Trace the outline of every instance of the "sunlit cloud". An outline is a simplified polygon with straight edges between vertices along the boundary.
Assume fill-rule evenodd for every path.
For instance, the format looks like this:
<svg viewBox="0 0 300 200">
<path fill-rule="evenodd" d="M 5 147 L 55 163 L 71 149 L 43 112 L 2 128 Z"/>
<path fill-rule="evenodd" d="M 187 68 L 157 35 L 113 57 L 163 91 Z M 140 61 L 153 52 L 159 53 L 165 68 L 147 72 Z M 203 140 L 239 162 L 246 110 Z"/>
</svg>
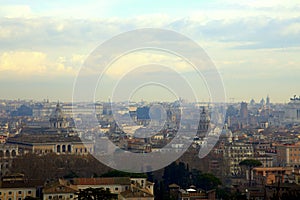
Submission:
<svg viewBox="0 0 300 200">
<path fill-rule="evenodd" d="M 26 5 L 3 5 L 5 6 L 0 6 L 0 16 L 6 17 L 9 18 L 28 18 L 33 16 L 33 14 L 31 10 L 30 6 Z"/>
<path fill-rule="evenodd" d="M 68 60 L 64 57 L 60 57 L 55 60 L 50 60 L 46 54 L 42 52 L 24 51 L 13 51 L 9 52 L 5 52 L 0 55 L 0 72 L 2 73 L 14 75 L 12 77 L 0 76 L 0 79 L 7 79 L 7 78 L 15 80 L 21 80 L 24 78 L 33 77 L 31 78 L 42 76 L 48 77 L 67 76 L 74 76 L 77 72 L 74 66 L 78 65 L 83 61 L 79 61 L 78 58 L 75 60 Z M 73 56 L 77 57 L 76 55 Z"/>
<path fill-rule="evenodd" d="M 123 56 L 117 60 L 109 66 L 107 66 L 107 70 L 105 74 L 111 77 L 112 78 L 118 78 L 123 75 L 135 69 L 141 67 L 139 66 L 149 65 L 148 71 L 140 71 L 141 75 L 146 75 L 151 72 L 154 73 L 158 73 L 163 72 L 158 69 L 160 68 L 155 68 L 155 72 L 151 68 L 151 64 L 154 65 L 160 65 L 163 67 L 161 68 L 167 67 L 179 73 L 183 73 L 185 72 L 192 71 L 193 69 L 187 62 L 180 58 L 173 55 L 169 55 L 165 53 L 159 52 L 139 52 L 135 53 L 129 54 Z"/>
</svg>

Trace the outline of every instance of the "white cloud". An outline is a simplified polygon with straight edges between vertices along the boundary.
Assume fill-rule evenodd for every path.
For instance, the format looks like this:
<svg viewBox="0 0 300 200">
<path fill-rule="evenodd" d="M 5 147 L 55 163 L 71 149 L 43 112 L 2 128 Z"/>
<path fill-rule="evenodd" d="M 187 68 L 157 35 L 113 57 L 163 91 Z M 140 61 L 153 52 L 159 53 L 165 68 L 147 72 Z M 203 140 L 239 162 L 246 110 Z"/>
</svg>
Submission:
<svg viewBox="0 0 300 200">
<path fill-rule="evenodd" d="M 130 72 L 132 70 L 139 68 L 140 66 L 149 65 L 149 70 L 147 71 L 140 71 L 140 73 L 144 73 L 145 74 L 149 72 L 153 72 L 159 73 L 160 71 L 157 71 L 157 67 L 154 72 L 151 67 L 151 64 L 156 65 L 161 65 L 167 67 L 179 73 L 189 72 L 194 70 L 187 62 L 180 58 L 173 55 L 168 54 L 164 52 L 151 52 L 141 51 L 125 55 L 121 57 L 109 66 L 106 72 L 106 75 L 110 76 L 111 78 L 115 78 L 119 79 L 119 77 L 125 74 Z M 166 68 L 162 67 L 162 71 L 165 70 L 165 69 Z"/>
<path fill-rule="evenodd" d="M 33 16 L 30 6 L 26 5 L 8 5 L 6 6 L 0 6 L 0 16 L 1 16 L 9 18 L 28 18 Z"/>
<path fill-rule="evenodd" d="M 66 58 L 62 57 L 57 58 L 57 60 L 52 60 L 48 58 L 47 54 L 42 52 L 26 51 L 12 51 L 10 52 L 5 52 L 0 55 L 0 72 L 8 74 L 12 74 L 14 75 L 13 79 L 18 80 L 28 77 L 40 76 L 51 77 L 55 77 L 63 75 L 64 76 L 74 76 L 76 73 L 76 66 L 70 65 L 75 62 L 71 60 L 69 62 Z M 5 79 L 6 77 L 0 77 Z"/>
<path fill-rule="evenodd" d="M 284 7 L 289 8 L 294 7 L 300 5 L 298 0 L 284 0 L 286 1 L 278 0 L 250 0 L 252 1 L 246 0 L 220 0 L 225 4 L 239 6 L 241 6 L 253 8 L 278 8 L 278 7 L 282 8 Z"/>
<path fill-rule="evenodd" d="M 6 52 L 1 55 L 0 60 L 0 71 L 12 71 L 16 73 L 22 74 L 43 73 L 46 71 L 46 56 L 44 53 L 38 52 Z"/>
<path fill-rule="evenodd" d="M 300 34 L 300 22 L 296 23 L 294 23 L 289 25 L 283 29 L 281 33 L 283 34 L 281 35 L 288 36 L 290 35 L 297 36 L 295 35 L 299 36 Z"/>
</svg>

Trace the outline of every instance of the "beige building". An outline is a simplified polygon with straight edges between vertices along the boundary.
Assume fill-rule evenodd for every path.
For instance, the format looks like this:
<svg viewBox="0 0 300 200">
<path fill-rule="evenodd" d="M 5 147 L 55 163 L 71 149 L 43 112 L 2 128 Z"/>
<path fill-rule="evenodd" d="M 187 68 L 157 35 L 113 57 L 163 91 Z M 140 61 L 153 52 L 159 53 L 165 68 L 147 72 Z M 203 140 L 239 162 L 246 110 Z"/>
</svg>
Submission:
<svg viewBox="0 0 300 200">
<path fill-rule="evenodd" d="M 36 191 L 37 193 L 36 187 L 37 185 L 41 185 L 43 184 L 38 181 L 26 180 L 22 174 L 16 174 L 14 175 L 6 176 L 2 178 L 2 180 L 0 184 L 0 199 L 3 200 L 23 200 L 26 196 L 32 197 L 36 197 Z"/>
<path fill-rule="evenodd" d="M 72 200 L 76 199 L 77 196 L 76 195 L 77 190 L 73 189 L 72 188 L 65 185 L 61 184 L 58 182 L 55 183 L 47 186 L 46 185 L 43 189 L 43 200 Z"/>
<path fill-rule="evenodd" d="M 224 158 L 227 164 L 229 170 L 229 174 L 233 175 L 234 176 L 241 175 L 242 173 L 241 168 L 239 165 L 240 162 L 246 159 L 253 159 L 254 152 L 252 144 L 248 144 L 243 142 L 233 142 L 233 143 L 226 145 L 224 151 Z"/>
<path fill-rule="evenodd" d="M 281 182 L 284 182 L 287 175 L 291 175 L 293 171 L 293 168 L 291 167 L 257 167 L 252 170 L 253 174 L 253 178 L 258 185 L 272 184 L 276 183 L 279 178 Z"/>
<path fill-rule="evenodd" d="M 57 104 L 56 108 L 50 116 L 49 125 L 48 127 L 38 127 L 40 126 L 32 127 L 24 127 L 21 132 L 21 133 L 7 140 L 7 143 L 15 145 L 18 147 L 19 153 L 24 154 L 28 153 L 43 154 L 53 153 L 60 154 L 68 154 L 85 155 L 89 153 L 94 154 L 94 143 L 91 141 L 84 141 L 79 137 L 77 133 L 74 129 L 70 127 L 66 117 L 63 112 L 59 104 Z M 0 153 L 1 156 L 1 150 Z"/>
<path fill-rule="evenodd" d="M 297 143 L 293 144 L 278 144 L 276 145 L 277 157 L 277 162 L 279 166 L 290 166 L 299 167 L 300 165 L 300 143 Z"/>
<path fill-rule="evenodd" d="M 154 200 L 154 184 L 148 181 L 147 182 L 147 178 L 139 178 L 119 177 L 104 177 L 100 178 L 75 178 L 69 181 L 61 179 L 60 183 L 76 191 L 89 188 L 102 188 L 106 190 L 110 190 L 111 193 L 118 194 L 118 199 L 123 200 L 127 199 L 134 200 Z M 50 200 L 49 198 L 46 200 Z"/>
<path fill-rule="evenodd" d="M 7 175 L 9 172 L 9 168 L 11 167 L 13 158 L 15 158 L 19 153 L 18 147 L 17 145 L 7 144 L 0 144 L 0 177 L 4 176 L 2 175 Z"/>
<path fill-rule="evenodd" d="M 21 134 L 17 136 L 8 140 L 8 144 L 13 144 L 17 146 L 20 153 L 23 154 L 29 153 L 42 154 L 54 153 L 59 154 L 66 154 L 85 155 L 89 153 L 94 153 L 94 143 L 90 141 L 83 142 L 78 136 L 69 136 L 57 134 L 49 135 L 45 134 L 37 135 L 23 135 Z"/>
</svg>

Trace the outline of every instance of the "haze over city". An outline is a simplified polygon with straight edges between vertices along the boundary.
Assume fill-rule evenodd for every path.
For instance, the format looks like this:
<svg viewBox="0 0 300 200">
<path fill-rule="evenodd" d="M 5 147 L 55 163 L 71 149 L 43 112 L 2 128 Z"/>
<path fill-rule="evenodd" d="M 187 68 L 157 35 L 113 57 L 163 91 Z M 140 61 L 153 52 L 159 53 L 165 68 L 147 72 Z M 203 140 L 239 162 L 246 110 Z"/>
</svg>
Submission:
<svg viewBox="0 0 300 200">
<path fill-rule="evenodd" d="M 217 0 L 213 1 L 158 1 L 154 2 L 136 0 L 88 1 L 61 1 L 57 2 L 49 1 L 17 1 L 1 1 L 0 12 L 0 99 L 34 99 L 41 100 L 47 97 L 52 100 L 71 101 L 74 81 L 84 61 L 93 50 L 103 42 L 118 34 L 138 28 L 158 28 L 172 30 L 187 36 L 198 43 L 206 52 L 220 73 L 223 80 L 228 102 L 233 98 L 237 101 L 249 101 L 253 98 L 258 102 L 268 94 L 274 102 L 288 102 L 293 95 L 299 95 L 299 69 L 300 59 L 299 55 L 300 33 L 300 6 L 298 1 L 272 1 L 268 0 L 254 1 Z M 147 55 L 142 52 L 138 52 L 125 57 L 120 60 L 121 65 L 112 68 L 107 75 L 111 80 L 118 79 L 122 73 L 121 68 L 153 61 L 169 65 L 177 69 L 192 81 L 197 79 L 191 69 L 179 59 L 158 53 Z M 203 86 L 204 94 L 199 97 L 202 101 L 208 101 L 207 92 Z M 136 78 L 142 79 L 149 74 L 140 72 Z M 146 91 L 135 98 L 147 97 Z M 170 96 L 175 96 L 168 94 L 165 100 L 173 100 Z M 156 97 L 161 96 L 165 91 L 161 90 Z M 154 72 L 159 75 L 161 71 L 157 68 Z M 152 97 L 148 100 L 156 100 Z"/>
<path fill-rule="evenodd" d="M 287 200 L 300 199 L 300 0 L 294 0 L 147 0 L 76 0 L 70 1 L 0 0 L 0 200 L 197 200 L 258 200 Z"/>
</svg>

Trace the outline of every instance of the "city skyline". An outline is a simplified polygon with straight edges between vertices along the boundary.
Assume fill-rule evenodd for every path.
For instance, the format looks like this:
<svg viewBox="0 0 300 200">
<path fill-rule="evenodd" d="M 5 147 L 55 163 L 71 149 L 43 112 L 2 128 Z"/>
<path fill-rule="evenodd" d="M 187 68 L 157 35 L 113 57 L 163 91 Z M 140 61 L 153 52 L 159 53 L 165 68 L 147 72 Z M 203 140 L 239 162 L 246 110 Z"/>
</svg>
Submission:
<svg viewBox="0 0 300 200">
<path fill-rule="evenodd" d="M 0 23 L 2 27 L 0 31 L 0 69 L 1 99 L 34 99 L 39 100 L 47 98 L 54 100 L 71 101 L 74 81 L 83 62 L 94 49 L 103 42 L 120 33 L 139 28 L 156 28 L 172 30 L 187 36 L 197 42 L 206 52 L 220 73 L 223 80 L 228 103 L 233 97 L 236 101 L 244 101 L 248 102 L 253 98 L 257 102 L 269 95 L 272 102 L 288 103 L 290 97 L 299 94 L 300 59 L 298 55 L 300 48 L 300 25 L 300 4 L 296 1 L 271 1 L 267 0 L 259 1 L 231 1 L 227 0 L 205 1 L 167 1 L 152 3 L 144 1 L 80 1 L 62 1 L 58 3 L 46 1 L 42 4 L 35 1 L 16 1 L 1 1 L 0 12 Z M 149 62 L 148 57 L 142 53 L 137 53 L 129 56 L 120 61 L 127 66 Z M 191 74 L 190 81 L 194 80 L 192 71 L 180 60 L 168 57 L 169 61 L 173 62 L 172 67 L 177 69 L 183 74 Z M 117 79 L 123 72 L 117 66 L 108 73 L 109 78 Z M 154 55 L 150 58 L 158 63 L 167 59 L 162 54 Z M 203 96 L 199 100 L 208 101 L 207 90 Z M 148 73 L 142 73 L 138 75 L 142 80 Z M 165 74 L 159 70 L 154 70 L 155 74 Z M 140 94 L 150 99 L 152 95 Z"/>
</svg>

